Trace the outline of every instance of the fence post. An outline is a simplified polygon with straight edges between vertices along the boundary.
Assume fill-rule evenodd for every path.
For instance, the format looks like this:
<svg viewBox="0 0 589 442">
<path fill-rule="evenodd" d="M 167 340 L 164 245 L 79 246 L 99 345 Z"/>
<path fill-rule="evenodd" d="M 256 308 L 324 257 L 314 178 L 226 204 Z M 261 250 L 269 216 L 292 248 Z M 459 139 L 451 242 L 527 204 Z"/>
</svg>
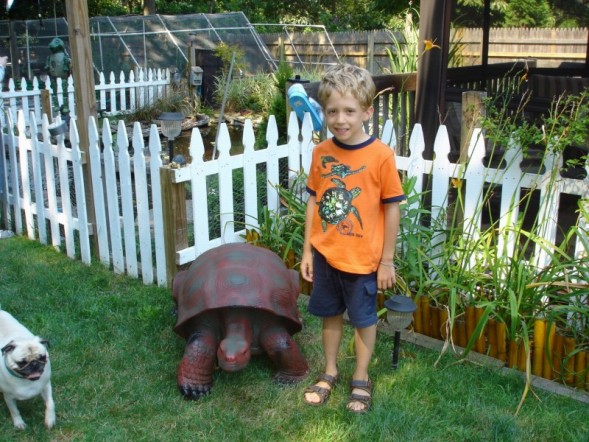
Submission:
<svg viewBox="0 0 589 442">
<path fill-rule="evenodd" d="M 42 112 L 46 114 L 48 118 L 48 122 L 51 124 L 53 121 L 51 98 L 50 91 L 46 89 L 42 89 L 44 90 L 41 90 L 41 96 Z"/>
<path fill-rule="evenodd" d="M 161 196 L 163 215 L 164 244 L 166 259 L 166 267 L 167 283 L 168 287 L 172 287 L 172 282 L 174 277 L 178 270 L 176 256 L 176 251 L 188 248 L 187 227 L 186 196 L 184 183 L 176 183 L 174 179 L 175 174 L 175 170 L 168 167 L 160 167 Z"/>
<path fill-rule="evenodd" d="M 465 163 L 468 159 L 468 150 L 474 129 L 481 127 L 482 118 L 485 116 L 485 111 L 483 103 L 486 93 L 478 91 L 467 91 L 462 93 L 462 102 L 461 107 L 462 111 L 461 130 L 459 163 Z"/>
</svg>

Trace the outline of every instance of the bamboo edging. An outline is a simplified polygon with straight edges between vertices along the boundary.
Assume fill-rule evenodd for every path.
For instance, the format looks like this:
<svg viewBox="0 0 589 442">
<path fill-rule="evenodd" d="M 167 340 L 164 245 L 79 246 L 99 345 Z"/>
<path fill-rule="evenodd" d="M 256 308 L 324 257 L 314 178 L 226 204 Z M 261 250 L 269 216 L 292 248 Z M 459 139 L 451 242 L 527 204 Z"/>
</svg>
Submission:
<svg viewBox="0 0 589 442">
<path fill-rule="evenodd" d="M 554 324 L 544 319 L 535 319 L 529 346 L 531 371 L 534 376 L 561 383 L 574 388 L 589 390 L 589 351 L 578 351 L 577 343 L 573 337 L 563 335 L 558 333 Z M 414 315 L 414 331 L 437 340 L 446 340 L 451 329 L 453 343 L 459 347 L 465 348 L 472 336 L 482 316 L 483 309 L 468 306 L 462 315 L 458 315 L 451 327 L 447 308 L 430 306 L 425 297 L 421 297 Z M 471 350 L 503 361 L 507 367 L 525 372 L 527 355 L 526 348 L 523 341 L 509 340 L 507 336 L 507 324 L 490 317 Z M 418 322 L 421 329 L 417 329 Z"/>
</svg>

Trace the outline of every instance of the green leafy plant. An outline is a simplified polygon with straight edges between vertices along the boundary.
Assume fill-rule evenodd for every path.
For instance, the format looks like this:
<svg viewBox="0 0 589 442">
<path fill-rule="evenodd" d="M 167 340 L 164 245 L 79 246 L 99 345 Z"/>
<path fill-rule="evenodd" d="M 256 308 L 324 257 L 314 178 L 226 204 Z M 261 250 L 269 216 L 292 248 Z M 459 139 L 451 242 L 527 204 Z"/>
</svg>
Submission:
<svg viewBox="0 0 589 442">
<path fill-rule="evenodd" d="M 306 174 L 301 171 L 294 178 L 288 187 L 280 185 L 275 185 L 280 201 L 280 209 L 276 212 L 271 211 L 266 207 L 261 208 L 261 215 L 257 226 L 250 226 L 246 235 L 246 239 L 253 244 L 268 248 L 276 253 L 293 268 L 297 268 L 300 264 L 304 239 L 306 203 L 303 192 L 305 188 Z"/>
<path fill-rule="evenodd" d="M 141 107 L 130 113 L 124 114 L 124 120 L 129 123 L 138 121 L 150 123 L 154 122 L 161 113 L 166 112 L 180 112 L 186 117 L 193 117 L 197 116 L 201 109 L 199 100 L 196 97 L 189 94 L 184 90 L 174 90 L 164 98 L 159 98 L 152 104 Z"/>
<path fill-rule="evenodd" d="M 401 216 L 395 257 L 397 280 L 397 286 L 407 295 L 415 296 L 425 286 L 425 282 L 429 279 L 429 260 L 428 255 L 434 231 L 431 227 L 425 224 L 431 215 L 431 211 L 424 206 L 425 193 L 419 193 L 415 192 L 416 177 L 407 177 L 402 183 L 406 201 L 401 204 Z"/>
</svg>

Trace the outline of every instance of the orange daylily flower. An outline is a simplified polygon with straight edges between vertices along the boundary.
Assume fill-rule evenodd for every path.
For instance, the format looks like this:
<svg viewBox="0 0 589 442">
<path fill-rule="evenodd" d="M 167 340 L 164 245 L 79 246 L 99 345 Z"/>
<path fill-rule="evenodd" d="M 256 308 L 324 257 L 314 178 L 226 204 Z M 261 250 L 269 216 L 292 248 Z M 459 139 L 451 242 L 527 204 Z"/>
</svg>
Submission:
<svg viewBox="0 0 589 442">
<path fill-rule="evenodd" d="M 429 40 L 430 39 L 425 39 L 424 42 L 424 52 L 426 52 L 434 48 L 440 48 L 440 46 L 435 44 L 435 41 Z"/>
</svg>

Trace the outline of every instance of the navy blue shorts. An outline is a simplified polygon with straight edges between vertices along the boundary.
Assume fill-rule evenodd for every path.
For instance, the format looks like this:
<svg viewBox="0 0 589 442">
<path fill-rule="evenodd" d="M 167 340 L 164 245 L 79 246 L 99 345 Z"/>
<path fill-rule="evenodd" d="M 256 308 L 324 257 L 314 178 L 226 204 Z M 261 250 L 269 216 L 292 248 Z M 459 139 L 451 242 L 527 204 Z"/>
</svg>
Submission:
<svg viewBox="0 0 589 442">
<path fill-rule="evenodd" d="M 315 316 L 324 317 L 331 317 L 341 315 L 347 309 L 350 322 L 355 328 L 365 328 L 377 324 L 376 298 L 377 290 L 377 282 L 376 273 L 366 274 L 356 274 L 344 272 L 334 268 L 328 264 L 324 256 L 314 250 L 313 267 L 313 287 L 308 305 L 308 311 Z"/>
</svg>

